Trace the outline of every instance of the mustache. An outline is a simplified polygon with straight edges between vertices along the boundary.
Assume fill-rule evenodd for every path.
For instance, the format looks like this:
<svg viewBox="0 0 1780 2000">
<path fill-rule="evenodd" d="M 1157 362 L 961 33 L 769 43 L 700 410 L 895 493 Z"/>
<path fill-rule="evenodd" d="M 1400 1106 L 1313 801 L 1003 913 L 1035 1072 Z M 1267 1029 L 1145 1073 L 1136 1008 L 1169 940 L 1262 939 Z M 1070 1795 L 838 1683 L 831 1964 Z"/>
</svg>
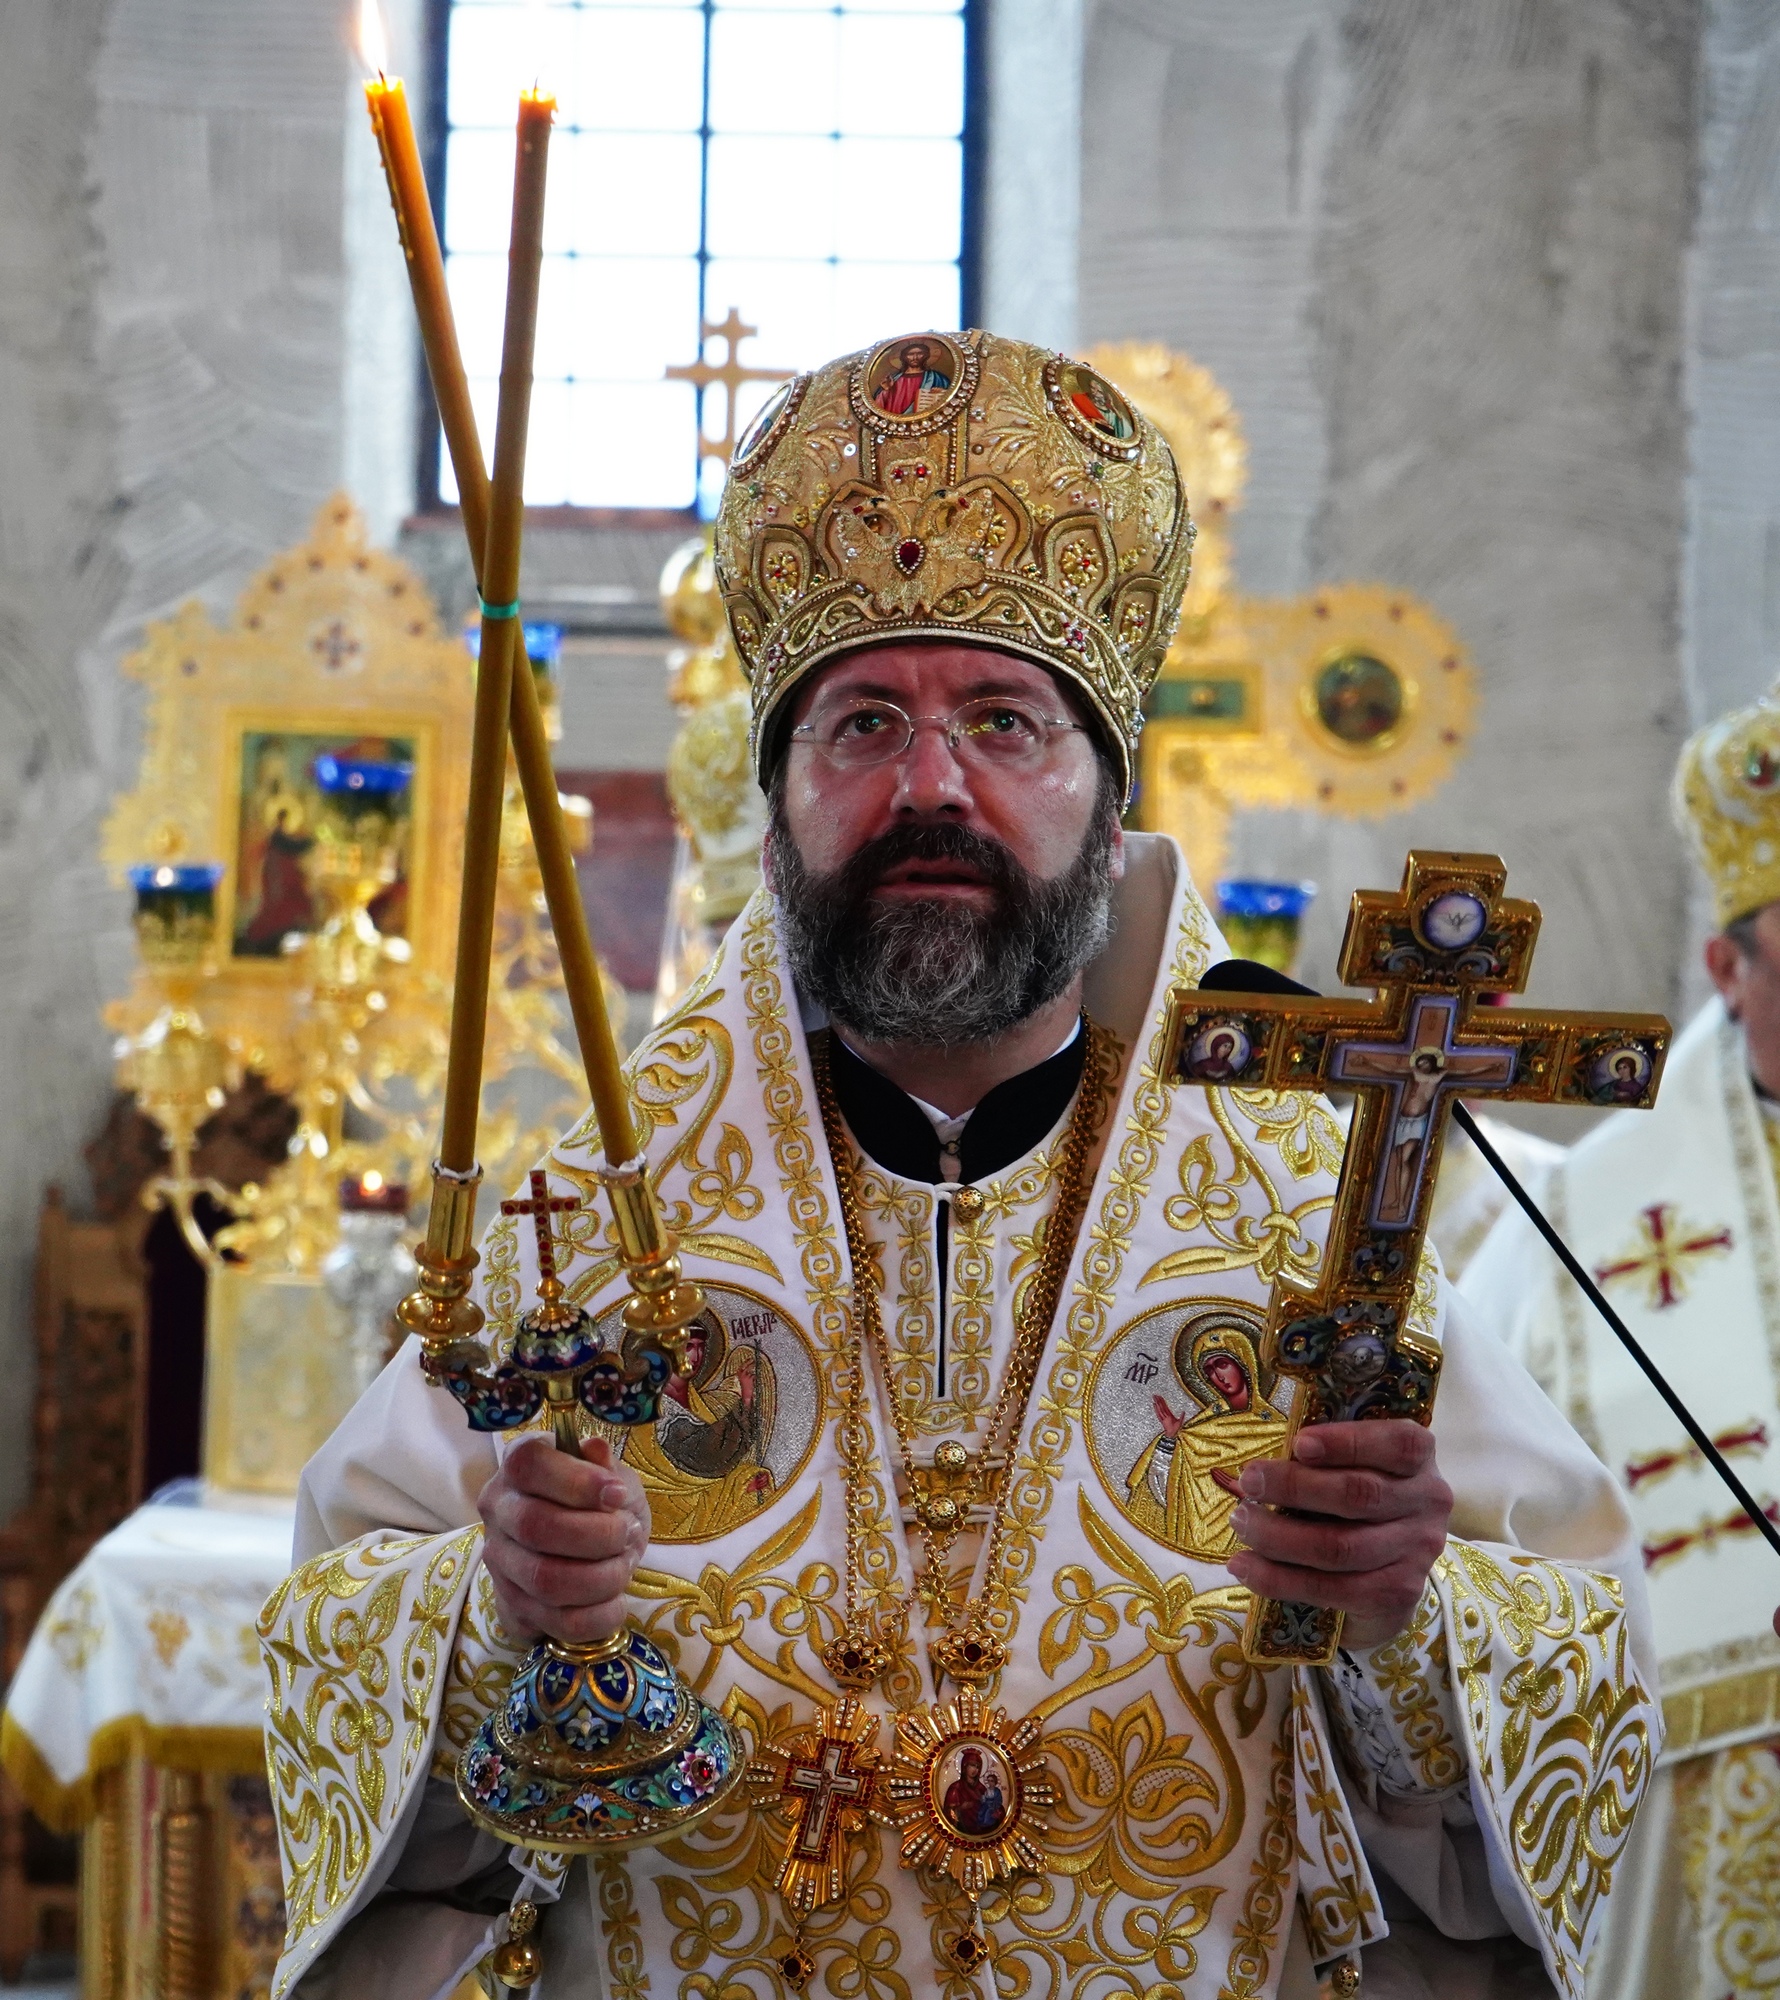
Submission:
<svg viewBox="0 0 1780 2000">
<path fill-rule="evenodd" d="M 1034 879 L 1006 846 L 990 837 L 952 822 L 899 825 L 867 842 L 836 870 L 810 878 L 810 885 L 855 908 L 881 883 L 891 870 L 908 862 L 951 863 L 972 868 L 1003 896 L 1031 888 Z"/>
</svg>

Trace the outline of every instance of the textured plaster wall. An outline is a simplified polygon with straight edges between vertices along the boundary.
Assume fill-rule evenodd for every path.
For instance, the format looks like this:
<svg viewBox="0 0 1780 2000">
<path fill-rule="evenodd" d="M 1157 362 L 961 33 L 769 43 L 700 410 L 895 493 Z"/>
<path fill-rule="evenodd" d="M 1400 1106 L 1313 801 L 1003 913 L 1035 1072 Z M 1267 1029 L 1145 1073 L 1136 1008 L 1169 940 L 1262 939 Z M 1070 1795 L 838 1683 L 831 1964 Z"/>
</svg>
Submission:
<svg viewBox="0 0 1780 2000">
<path fill-rule="evenodd" d="M 1691 261 L 1688 390 L 1693 419 L 1685 669 L 1692 718 L 1700 722 L 1761 692 L 1780 670 L 1780 5 L 1774 0 L 1708 0 L 1701 63 L 1700 176 L 1696 238 Z"/>
<path fill-rule="evenodd" d="M 389 527 L 403 512 L 410 415 L 398 375 L 394 416 L 347 369 L 348 341 L 389 363 L 403 351 L 376 299 L 401 296 L 367 229 L 348 242 L 370 142 L 335 0 L 18 0 L 6 9 L 0 88 L 0 1061 L 8 1101 L 0 1129 L 0 1379 L 24 1383 L 34 1219 L 45 1183 L 59 1179 L 78 1204 L 86 1190 L 80 1152 L 107 1100 L 112 1063 L 98 1009 L 127 983 L 132 959 L 126 900 L 96 863 L 98 828 L 112 795 L 132 780 L 139 744 L 137 692 L 116 670 L 149 619 L 196 595 L 222 614 L 253 569 L 304 532 L 317 505 L 350 474 Z M 0 1510 L 19 1497 L 29 1399 L 17 1394 L 0 1408 Z"/>
<path fill-rule="evenodd" d="M 1692 220 L 1699 11 L 1693 0 L 1267 0 L 1099 0 L 1086 27 L 1080 314 L 1082 340 L 1158 337 L 1210 364 L 1236 397 L 1252 445 L 1252 485 L 1237 537 L 1243 586 L 1272 595 L 1339 578 L 1384 579 L 1420 593 L 1466 637 L 1482 683 L 1481 725 L 1471 755 L 1442 794 L 1408 815 L 1368 826 L 1253 814 L 1238 827 L 1236 859 L 1250 873 L 1308 874 L 1322 883 L 1305 970 L 1327 984 L 1350 889 L 1396 882 L 1409 843 L 1496 849 L 1547 915 L 1532 991 L 1553 1004 L 1665 1006 L 1676 997 L 1684 876 L 1663 800 L 1685 716 L 1677 667 L 1687 448 L 1682 392 L 1685 258 Z"/>
</svg>

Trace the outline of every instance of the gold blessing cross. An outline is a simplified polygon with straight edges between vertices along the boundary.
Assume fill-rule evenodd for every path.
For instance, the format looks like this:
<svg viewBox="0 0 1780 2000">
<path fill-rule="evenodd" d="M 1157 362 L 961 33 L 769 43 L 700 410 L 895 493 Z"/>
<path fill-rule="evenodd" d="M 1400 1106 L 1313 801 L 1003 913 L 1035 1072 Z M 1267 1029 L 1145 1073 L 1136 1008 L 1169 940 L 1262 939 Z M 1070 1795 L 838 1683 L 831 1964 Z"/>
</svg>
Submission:
<svg viewBox="0 0 1780 2000">
<path fill-rule="evenodd" d="M 1540 923 L 1537 904 L 1504 898 L 1506 866 L 1495 856 L 1412 850 L 1399 892 L 1358 891 L 1353 899 L 1338 972 L 1343 984 L 1376 989 L 1372 1001 L 1176 988 L 1169 999 L 1164 1079 L 1173 1083 L 1268 1090 L 1351 1091 L 1356 1101 L 1318 1284 L 1307 1290 L 1278 1281 L 1270 1301 L 1266 1341 L 1272 1365 L 1298 1385 L 1284 1451 L 1304 1424 L 1395 1416 L 1430 1422 L 1440 1367 L 1439 1347 L 1407 1326 L 1448 1115 L 1456 1095 L 1593 1107 L 1645 1108 L 1653 1103 L 1671 1032 L 1663 1016 L 1507 1010 L 1481 996 L 1523 992 Z M 1257 1664 L 1327 1664 L 1338 1647 L 1342 1614 L 1319 1607 L 1255 1599 L 1244 1630 L 1244 1653 Z"/>
</svg>

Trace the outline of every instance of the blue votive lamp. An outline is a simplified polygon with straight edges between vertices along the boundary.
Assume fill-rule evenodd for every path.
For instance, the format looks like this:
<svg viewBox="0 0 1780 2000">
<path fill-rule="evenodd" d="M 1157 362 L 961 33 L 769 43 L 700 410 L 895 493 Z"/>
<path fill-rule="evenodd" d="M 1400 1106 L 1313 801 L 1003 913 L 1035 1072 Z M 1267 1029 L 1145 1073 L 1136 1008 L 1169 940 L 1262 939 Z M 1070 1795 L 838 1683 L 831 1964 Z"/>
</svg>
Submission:
<svg viewBox="0 0 1780 2000">
<path fill-rule="evenodd" d="M 371 814 L 392 817 L 396 800 L 406 793 L 412 781 L 413 765 L 404 762 L 353 758 L 324 752 L 316 757 L 311 769 L 317 787 L 350 827 Z"/>
<path fill-rule="evenodd" d="M 1220 881 L 1217 886 L 1219 923 L 1234 955 L 1253 960 L 1290 976 L 1296 961 L 1302 915 L 1316 895 L 1316 884 L 1308 881 L 1290 882 L 1240 878 Z"/>
<path fill-rule="evenodd" d="M 225 871 L 221 863 L 162 863 L 133 866 L 127 871 L 135 899 L 134 926 L 144 958 L 150 961 L 200 959 L 213 941 L 215 926 L 215 891 Z"/>
</svg>

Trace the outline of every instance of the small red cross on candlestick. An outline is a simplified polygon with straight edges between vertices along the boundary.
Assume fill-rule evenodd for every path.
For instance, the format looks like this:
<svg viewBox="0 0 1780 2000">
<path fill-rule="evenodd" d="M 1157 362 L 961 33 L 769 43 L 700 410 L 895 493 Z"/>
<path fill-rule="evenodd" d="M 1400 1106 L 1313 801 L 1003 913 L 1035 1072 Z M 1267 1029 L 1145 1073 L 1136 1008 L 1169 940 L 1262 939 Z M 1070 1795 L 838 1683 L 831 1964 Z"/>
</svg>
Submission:
<svg viewBox="0 0 1780 2000">
<path fill-rule="evenodd" d="M 551 1216 L 579 1209 L 581 1202 L 579 1196 L 554 1196 L 549 1193 L 546 1175 L 540 1170 L 533 1170 L 529 1177 L 530 1199 L 504 1199 L 500 1204 L 503 1215 L 528 1215 L 534 1218 L 540 1278 L 540 1293 L 548 1299 L 556 1295 L 547 1286 L 561 1289 L 556 1264 Z"/>
<path fill-rule="evenodd" d="M 1677 1306 L 1685 1296 L 1687 1262 L 1714 1252 L 1727 1252 L 1734 1246 L 1730 1230 L 1724 1226 L 1709 1232 L 1686 1234 L 1686 1225 L 1676 1224 L 1677 1211 L 1671 1203 L 1657 1203 L 1643 1209 L 1638 1220 L 1642 1243 L 1620 1259 L 1595 1268 L 1595 1278 L 1604 1285 L 1645 1274 L 1648 1279 L 1648 1304 L 1653 1311 Z"/>
</svg>

